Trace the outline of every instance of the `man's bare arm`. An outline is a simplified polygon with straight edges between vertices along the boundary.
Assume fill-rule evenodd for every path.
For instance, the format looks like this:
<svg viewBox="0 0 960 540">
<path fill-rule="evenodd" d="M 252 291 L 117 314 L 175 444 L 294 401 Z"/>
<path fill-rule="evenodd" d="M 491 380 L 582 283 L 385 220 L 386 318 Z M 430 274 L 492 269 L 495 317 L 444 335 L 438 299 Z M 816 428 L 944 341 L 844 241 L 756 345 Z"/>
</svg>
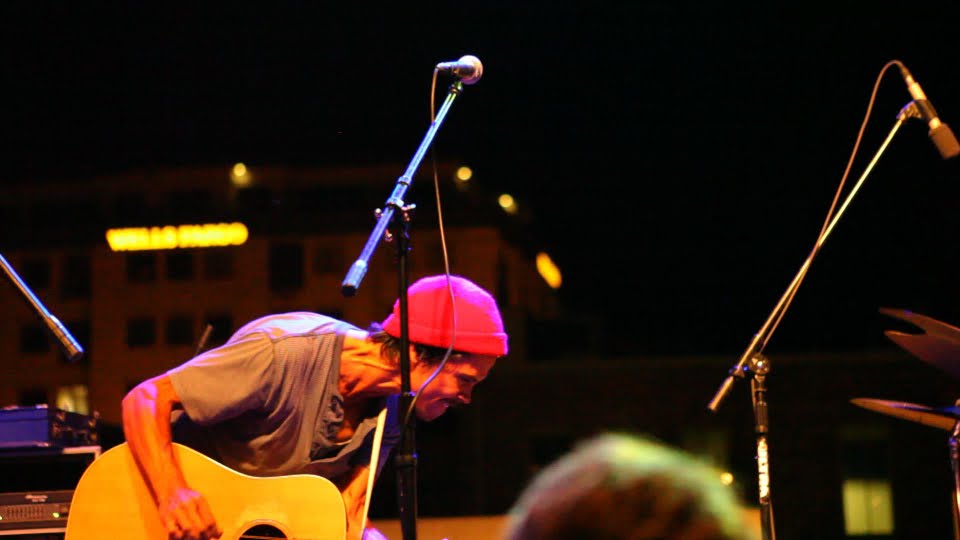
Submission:
<svg viewBox="0 0 960 540">
<path fill-rule="evenodd" d="M 221 534 L 209 506 L 203 496 L 189 488 L 173 453 L 171 422 L 172 411 L 181 406 L 180 400 L 168 376 L 162 375 L 139 384 L 122 401 L 122 416 L 125 438 L 143 479 L 153 494 L 161 518 L 172 540 L 197 538 L 202 540 L 219 538 Z"/>
</svg>

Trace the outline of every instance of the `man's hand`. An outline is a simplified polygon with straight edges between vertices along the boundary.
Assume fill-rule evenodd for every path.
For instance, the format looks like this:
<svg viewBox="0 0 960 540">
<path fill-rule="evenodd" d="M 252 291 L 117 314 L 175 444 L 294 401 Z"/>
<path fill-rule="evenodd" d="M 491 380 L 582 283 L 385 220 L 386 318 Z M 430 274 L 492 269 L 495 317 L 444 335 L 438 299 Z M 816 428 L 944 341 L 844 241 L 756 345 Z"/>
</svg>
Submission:
<svg viewBox="0 0 960 540">
<path fill-rule="evenodd" d="M 339 478 L 337 482 L 343 499 L 347 521 L 347 540 L 367 540 L 366 531 L 363 527 L 367 482 L 369 475 L 369 468 L 356 466 L 350 474 L 343 478 Z M 369 538 L 376 540 L 379 536 L 373 536 Z M 379 535 L 377 531 L 373 529 L 375 533 Z"/>
<path fill-rule="evenodd" d="M 372 527 L 367 527 L 364 531 L 362 538 L 362 540 L 390 540 L 378 530 Z"/>
<path fill-rule="evenodd" d="M 174 490 L 172 494 L 160 503 L 158 508 L 161 520 L 167 530 L 170 540 L 215 540 L 221 538 L 222 532 L 218 526 L 206 500 L 202 495 L 193 490 L 186 487 L 182 487 Z"/>
</svg>

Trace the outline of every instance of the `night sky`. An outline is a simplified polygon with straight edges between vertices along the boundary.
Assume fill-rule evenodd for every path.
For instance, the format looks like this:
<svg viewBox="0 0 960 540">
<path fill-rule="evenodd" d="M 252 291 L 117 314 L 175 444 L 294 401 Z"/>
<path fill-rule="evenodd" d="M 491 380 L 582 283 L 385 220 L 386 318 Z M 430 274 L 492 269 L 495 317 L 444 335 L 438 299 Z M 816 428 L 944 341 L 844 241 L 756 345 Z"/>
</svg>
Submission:
<svg viewBox="0 0 960 540">
<path fill-rule="evenodd" d="M 905 61 L 947 123 L 960 130 L 960 48 L 956 42 L 959 2 L 898 4 L 879 8 L 872 2 L 799 3 L 798 7 L 732 6 L 730 2 L 557 2 L 395 3 L 390 7 L 359 3 L 141 3 L 94 8 L 84 3 L 4 2 L 0 7 L 4 101 L 2 118 L 3 182 L 73 180 L 143 168 L 234 163 L 305 165 L 396 163 L 399 177 L 427 129 L 432 65 L 471 53 L 484 61 L 484 77 L 456 102 L 435 143 L 440 160 L 462 160 L 475 170 L 474 180 L 492 191 L 509 191 L 534 217 L 532 233 L 564 270 L 562 297 L 571 312 L 594 318 L 610 331 L 599 348 L 614 352 L 738 354 L 765 318 L 809 251 L 846 165 L 876 77 L 887 60 Z M 811 350 L 858 346 L 888 346 L 881 333 L 892 324 L 876 311 L 881 306 L 908 308 L 960 325 L 956 232 L 960 229 L 960 160 L 942 162 L 918 119 L 904 126 L 827 243 L 770 348 Z M 882 79 L 876 106 L 848 185 L 852 185 L 910 97 L 896 69 Z M 384 177 L 384 199 L 396 179 Z M 437 100 L 442 100 L 448 79 L 441 79 Z"/>
</svg>

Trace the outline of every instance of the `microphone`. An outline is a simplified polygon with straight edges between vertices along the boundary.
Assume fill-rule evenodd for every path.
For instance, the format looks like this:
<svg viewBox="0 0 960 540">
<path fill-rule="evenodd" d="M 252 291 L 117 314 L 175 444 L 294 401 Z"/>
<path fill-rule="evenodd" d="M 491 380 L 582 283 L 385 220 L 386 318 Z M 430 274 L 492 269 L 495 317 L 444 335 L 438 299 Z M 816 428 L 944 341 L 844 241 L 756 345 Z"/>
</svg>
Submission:
<svg viewBox="0 0 960 540">
<path fill-rule="evenodd" d="M 475 83 L 481 78 L 483 71 L 483 65 L 477 57 L 470 55 L 466 55 L 454 62 L 442 62 L 437 64 L 435 69 L 440 72 L 445 73 L 449 73 L 461 79 L 461 82 L 466 85 L 470 85 Z"/>
<path fill-rule="evenodd" d="M 960 155 L 960 144 L 948 125 L 941 122 L 936 111 L 927 98 L 921 87 L 913 78 L 910 72 L 902 63 L 897 63 L 906 84 L 909 92 L 915 103 L 923 120 L 928 123 L 929 131 L 928 135 L 936 146 L 943 159 L 948 159 Z"/>
</svg>

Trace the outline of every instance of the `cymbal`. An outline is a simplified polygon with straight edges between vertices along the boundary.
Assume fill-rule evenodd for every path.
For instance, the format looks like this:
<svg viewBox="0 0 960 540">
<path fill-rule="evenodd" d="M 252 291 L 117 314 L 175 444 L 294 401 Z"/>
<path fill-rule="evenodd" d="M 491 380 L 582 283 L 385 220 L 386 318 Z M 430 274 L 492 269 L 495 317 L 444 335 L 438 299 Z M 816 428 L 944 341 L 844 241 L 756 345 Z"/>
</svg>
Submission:
<svg viewBox="0 0 960 540">
<path fill-rule="evenodd" d="M 872 411 L 907 420 L 952 432 L 956 423 L 960 418 L 960 407 L 952 406 L 935 408 L 912 403 L 866 398 L 850 399 L 853 404 Z"/>
<path fill-rule="evenodd" d="M 878 311 L 884 314 L 911 323 L 924 331 L 918 334 L 914 334 L 891 330 L 885 331 L 885 335 L 904 349 L 920 359 L 935 366 L 955 378 L 960 379 L 960 329 L 924 315 L 904 310 L 882 308 Z"/>
</svg>

